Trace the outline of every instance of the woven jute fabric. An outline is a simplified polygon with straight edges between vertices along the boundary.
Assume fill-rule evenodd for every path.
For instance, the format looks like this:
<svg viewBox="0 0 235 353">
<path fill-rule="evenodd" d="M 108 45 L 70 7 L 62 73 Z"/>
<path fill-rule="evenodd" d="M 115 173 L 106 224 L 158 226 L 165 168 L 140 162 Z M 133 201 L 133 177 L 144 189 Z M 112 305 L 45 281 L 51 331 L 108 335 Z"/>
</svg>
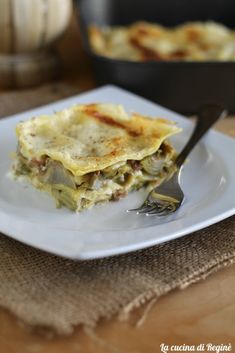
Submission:
<svg viewBox="0 0 235 353">
<path fill-rule="evenodd" d="M 153 298 L 157 298 L 176 288 L 182 289 L 195 282 L 205 278 L 211 273 L 227 265 L 235 262 L 235 216 L 208 228 L 176 240 L 143 250 L 115 257 L 89 261 L 76 262 L 45 253 L 10 239 L 3 235 L 0 236 L 0 305 L 8 309 L 28 324 L 34 327 L 50 328 L 61 334 L 68 334 L 72 332 L 74 326 L 80 324 L 93 328 L 100 318 L 108 318 L 116 314 L 124 318 L 133 308 L 138 307 Z"/>
</svg>

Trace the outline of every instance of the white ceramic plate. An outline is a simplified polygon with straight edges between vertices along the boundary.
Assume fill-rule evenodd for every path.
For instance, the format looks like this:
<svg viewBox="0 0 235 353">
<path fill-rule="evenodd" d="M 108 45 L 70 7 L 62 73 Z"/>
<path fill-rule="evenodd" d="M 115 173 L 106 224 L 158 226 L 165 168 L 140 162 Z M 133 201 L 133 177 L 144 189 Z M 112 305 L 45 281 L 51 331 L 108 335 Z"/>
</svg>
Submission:
<svg viewBox="0 0 235 353">
<path fill-rule="evenodd" d="M 212 130 L 195 149 L 190 156 L 190 162 L 185 166 L 182 177 L 182 186 L 187 199 L 177 213 L 170 217 L 163 218 L 140 216 L 130 213 L 125 213 L 127 209 L 138 206 L 146 196 L 144 191 L 134 192 L 123 200 L 95 206 L 92 210 L 86 211 L 80 214 L 75 214 L 64 208 L 56 210 L 54 202 L 49 196 L 28 185 L 13 181 L 7 176 L 12 162 L 10 156 L 11 152 L 15 150 L 16 146 L 15 127 L 18 122 L 43 113 L 51 113 L 77 103 L 108 102 L 123 104 L 128 111 L 136 111 L 146 115 L 163 117 L 175 120 L 184 131 L 171 139 L 178 150 L 182 148 L 190 135 L 193 126 L 191 122 L 177 114 L 137 96 L 112 86 L 105 87 L 20 114 L 0 121 L 0 231 L 22 242 L 55 254 L 75 259 L 90 259 L 123 253 L 147 247 L 177 238 L 215 223 L 235 213 L 235 166 L 234 162 L 235 140 Z"/>
</svg>

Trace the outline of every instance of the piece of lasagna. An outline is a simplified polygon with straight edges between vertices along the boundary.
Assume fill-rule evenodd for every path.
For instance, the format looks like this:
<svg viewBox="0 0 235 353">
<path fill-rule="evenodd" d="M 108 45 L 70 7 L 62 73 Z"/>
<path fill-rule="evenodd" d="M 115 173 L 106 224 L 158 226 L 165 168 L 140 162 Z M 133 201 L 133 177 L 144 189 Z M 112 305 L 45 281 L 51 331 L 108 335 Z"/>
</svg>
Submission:
<svg viewBox="0 0 235 353">
<path fill-rule="evenodd" d="M 193 22 L 180 25 L 174 28 L 169 28 L 156 24 L 144 22 L 137 22 L 129 26 L 107 27 L 99 27 L 93 24 L 89 28 L 89 37 L 91 48 L 96 54 L 115 59 L 139 61 L 174 61 L 178 60 L 182 61 L 216 61 L 235 60 L 235 32 L 220 24 L 213 22 Z"/>
<path fill-rule="evenodd" d="M 75 211 L 79 211 L 89 208 L 98 203 L 113 200 L 117 200 L 127 195 L 131 191 L 146 186 L 152 188 L 160 183 L 174 171 L 174 161 L 176 154 L 174 148 L 165 139 L 181 130 L 171 122 L 163 119 L 154 119 L 135 113 L 128 115 L 122 106 L 109 104 L 90 104 L 86 105 L 78 105 L 50 116 L 40 116 L 18 124 L 16 130 L 18 141 L 18 147 L 13 168 L 14 175 L 27 178 L 36 188 L 47 192 L 55 198 L 58 207 L 64 206 Z"/>
</svg>

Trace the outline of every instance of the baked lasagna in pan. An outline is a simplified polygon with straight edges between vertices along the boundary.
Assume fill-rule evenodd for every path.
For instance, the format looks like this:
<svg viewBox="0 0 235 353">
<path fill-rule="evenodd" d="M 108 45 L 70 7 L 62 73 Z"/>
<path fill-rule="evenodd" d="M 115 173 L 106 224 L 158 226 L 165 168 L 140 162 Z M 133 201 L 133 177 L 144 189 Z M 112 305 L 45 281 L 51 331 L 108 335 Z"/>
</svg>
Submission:
<svg viewBox="0 0 235 353">
<path fill-rule="evenodd" d="M 14 176 L 26 178 L 37 188 L 47 192 L 55 198 L 58 207 L 64 206 L 75 211 L 91 208 L 94 204 L 111 200 L 117 200 L 125 196 L 131 191 L 145 186 L 152 188 L 160 183 L 175 171 L 174 162 L 176 151 L 166 139 L 181 130 L 174 123 L 163 119 L 155 119 L 135 113 L 129 115 L 122 106 L 109 104 L 89 104 L 87 105 L 77 105 L 52 115 L 36 117 L 18 124 L 16 130 L 18 141 L 18 147 L 13 168 Z"/>
<path fill-rule="evenodd" d="M 235 61 L 235 32 L 221 24 L 213 22 L 193 22 L 180 25 L 174 28 L 169 28 L 156 24 L 144 22 L 137 22 L 129 26 L 107 27 L 99 27 L 93 24 L 88 28 L 90 45 L 92 50 L 99 55 L 114 59 L 138 61 L 197 61 Z"/>
</svg>

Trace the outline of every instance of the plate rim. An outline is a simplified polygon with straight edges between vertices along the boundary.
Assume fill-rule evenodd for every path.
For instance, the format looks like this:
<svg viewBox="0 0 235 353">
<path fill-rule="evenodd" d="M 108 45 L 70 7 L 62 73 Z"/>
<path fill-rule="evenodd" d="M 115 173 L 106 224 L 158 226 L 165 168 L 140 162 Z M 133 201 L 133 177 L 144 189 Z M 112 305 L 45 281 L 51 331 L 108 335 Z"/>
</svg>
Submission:
<svg viewBox="0 0 235 353">
<path fill-rule="evenodd" d="M 43 244 L 39 245 L 29 240 L 26 241 L 21 239 L 13 233 L 6 230 L 2 230 L 2 224 L 0 227 L 0 231 L 6 235 L 20 242 L 55 255 L 73 259 L 76 260 L 86 260 L 122 254 L 146 248 L 168 241 L 185 236 L 212 225 L 235 214 L 235 204 L 234 207 L 228 209 L 218 215 L 213 216 L 208 219 L 201 221 L 197 224 L 185 227 L 182 230 L 164 237 L 164 240 L 156 238 L 149 240 L 144 240 L 138 243 L 125 245 L 117 248 L 111 249 L 90 251 L 82 251 L 82 250 L 71 253 L 66 252 L 56 249 L 49 248 Z M 160 108 L 167 112 L 167 114 L 180 120 L 189 121 L 184 117 L 182 115 L 170 110 L 133 93 L 113 85 L 106 85 L 101 87 L 76 95 L 28 110 L 6 117 L 0 119 L 0 127 L 1 124 L 10 120 L 18 119 L 26 114 L 29 116 L 35 114 L 39 115 L 38 111 L 52 108 L 59 105 L 64 104 L 75 99 L 84 97 L 89 94 L 93 94 L 108 90 L 113 90 L 113 93 L 120 93 L 134 98 L 145 103 L 153 105 L 153 108 Z M 212 130 L 209 134 L 213 137 L 219 136 L 229 144 L 231 143 L 235 143 L 234 139 L 220 132 Z M 0 224 L 5 213 L 0 209 Z M 235 192 L 235 185 L 233 189 L 231 185 L 231 190 Z M 128 230 L 129 232 L 133 232 L 133 230 Z M 155 226 L 151 227 L 152 228 L 157 227 Z"/>
</svg>

